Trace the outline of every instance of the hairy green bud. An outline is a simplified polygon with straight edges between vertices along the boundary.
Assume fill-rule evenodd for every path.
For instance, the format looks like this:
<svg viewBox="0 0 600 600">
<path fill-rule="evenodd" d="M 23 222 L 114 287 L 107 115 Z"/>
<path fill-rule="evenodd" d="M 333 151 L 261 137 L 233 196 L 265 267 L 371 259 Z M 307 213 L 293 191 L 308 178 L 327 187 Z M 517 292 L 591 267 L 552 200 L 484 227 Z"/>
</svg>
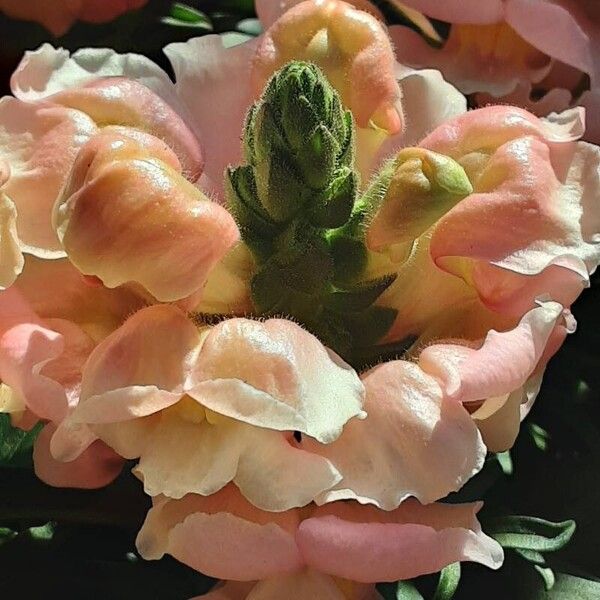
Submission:
<svg viewBox="0 0 600 600">
<path fill-rule="evenodd" d="M 374 281 L 360 281 L 367 259 L 363 227 L 357 227 L 356 204 L 360 182 L 354 163 L 355 130 L 352 114 L 344 108 L 338 94 L 317 66 L 303 62 L 292 62 L 275 74 L 269 82 L 261 98 L 248 113 L 244 131 L 243 148 L 247 164 L 228 170 L 226 174 L 229 205 L 239 224 L 243 239 L 253 252 L 258 267 L 251 284 L 253 302 L 260 315 L 282 315 L 299 321 L 328 345 L 349 358 L 357 344 L 373 344 L 386 333 L 395 317 L 395 311 L 373 307 L 374 303 L 393 281 L 394 276 Z"/>
</svg>

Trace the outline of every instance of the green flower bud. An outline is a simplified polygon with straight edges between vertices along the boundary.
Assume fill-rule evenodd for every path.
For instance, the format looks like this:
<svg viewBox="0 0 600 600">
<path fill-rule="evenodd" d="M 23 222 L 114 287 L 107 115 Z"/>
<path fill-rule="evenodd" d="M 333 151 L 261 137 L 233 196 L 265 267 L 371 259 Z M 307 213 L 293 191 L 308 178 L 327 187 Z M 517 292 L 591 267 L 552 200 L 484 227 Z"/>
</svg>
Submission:
<svg viewBox="0 0 600 600">
<path fill-rule="evenodd" d="M 395 310 L 373 307 L 374 303 L 393 281 L 394 277 L 365 282 L 361 280 L 368 257 L 365 241 L 365 226 L 369 203 L 368 199 L 356 205 L 360 177 L 354 168 L 355 132 L 352 114 L 343 107 L 339 96 L 318 67 L 309 63 L 292 62 L 273 76 L 260 99 L 249 112 L 246 120 L 243 145 L 247 165 L 227 170 L 226 189 L 230 207 L 238 222 L 242 237 L 253 253 L 257 268 L 251 283 L 252 300 L 260 315 L 279 315 L 293 318 L 319 337 L 322 342 L 346 356 L 351 356 L 357 345 L 373 344 L 383 336 L 395 318 Z M 385 196 L 389 177 L 377 187 L 378 198 Z"/>
<path fill-rule="evenodd" d="M 333 182 L 346 175 L 353 162 L 353 122 L 351 114 L 343 109 L 339 96 L 317 66 L 308 63 L 292 62 L 273 76 L 260 100 L 251 110 L 246 121 L 244 136 L 245 157 L 254 170 L 258 200 L 273 221 L 280 223 L 290 222 L 303 209 L 319 211 L 316 203 L 331 204 L 330 199 L 325 192 L 329 187 L 335 192 L 340 184 L 332 186 Z"/>
</svg>

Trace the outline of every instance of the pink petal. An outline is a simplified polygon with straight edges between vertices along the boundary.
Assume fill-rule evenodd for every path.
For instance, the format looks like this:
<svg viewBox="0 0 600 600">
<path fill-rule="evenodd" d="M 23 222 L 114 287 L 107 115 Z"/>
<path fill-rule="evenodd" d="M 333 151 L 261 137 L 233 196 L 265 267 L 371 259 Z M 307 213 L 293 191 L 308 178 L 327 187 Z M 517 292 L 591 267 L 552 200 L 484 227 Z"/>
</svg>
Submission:
<svg viewBox="0 0 600 600">
<path fill-rule="evenodd" d="M 248 42 L 226 50 L 220 37 L 213 35 L 192 39 L 185 43 L 172 43 L 163 50 L 171 62 L 175 73 L 177 93 L 182 102 L 186 104 L 191 113 L 191 123 L 202 145 L 206 150 L 204 173 L 201 183 L 204 190 L 217 200 L 223 202 L 223 180 L 225 168 L 229 165 L 241 163 L 241 139 L 244 119 L 252 100 L 250 81 L 250 70 L 256 42 Z M 235 90 L 231 86 L 231 81 L 235 81 Z"/>
<path fill-rule="evenodd" d="M 435 379 L 422 371 L 417 365 L 404 361 L 394 361 L 381 364 L 362 376 L 367 392 L 366 408 L 367 418 L 363 421 L 350 421 L 339 440 L 327 446 L 318 446 L 309 440 L 303 442 L 304 448 L 328 458 L 341 474 L 344 479 L 331 490 L 322 494 L 318 500 L 319 504 L 344 499 L 355 499 L 362 503 L 371 503 L 385 510 L 393 510 L 411 495 L 426 503 L 432 502 L 458 489 L 482 467 L 486 452 L 480 436 L 468 413 L 460 403 L 443 397 L 441 390 Z"/>
<path fill-rule="evenodd" d="M 599 83 L 600 70 L 595 56 L 600 48 L 597 39 L 600 29 L 597 22 L 588 17 L 579 2 L 566 1 L 548 2 L 537 0 L 506 0 L 505 19 L 525 40 L 548 55 L 591 75 L 594 87 Z"/>
<path fill-rule="evenodd" d="M 23 298 L 27 301 L 33 311 L 44 319 L 52 319 L 56 318 L 70 321 L 78 325 L 95 340 L 102 339 L 122 323 L 126 317 L 145 304 L 144 300 L 130 291 L 122 288 L 113 291 L 101 286 L 89 286 L 81 275 L 67 260 L 44 260 L 31 256 L 27 256 L 24 269 L 15 284 Z"/>
<path fill-rule="evenodd" d="M 197 377 L 198 385 L 187 392 L 205 406 L 219 413 L 251 424 L 278 430 L 301 431 L 324 443 L 329 443 L 339 436 L 345 423 L 354 416 L 362 416 L 361 404 L 365 391 L 355 371 L 313 336 L 293 322 L 281 319 L 271 319 L 264 322 L 241 319 L 230 319 L 219 324 L 210 331 L 202 347 Z"/>
<path fill-rule="evenodd" d="M 75 3 L 68 0 L 55 0 L 50 4 L 45 0 L 30 0 L 23 2 L 16 0 L 3 0 L 1 5 L 0 10 L 11 18 L 38 22 L 48 29 L 52 34 L 58 37 L 64 35 L 70 28 L 76 20 L 82 20 L 87 22 L 100 23 L 110 21 L 127 11 L 139 8 L 145 4 L 148 0 L 85 0 Z"/>
<path fill-rule="evenodd" d="M 440 381 L 445 394 L 454 401 L 467 402 L 480 400 L 509 393 L 523 385 L 538 366 L 543 355 L 547 361 L 551 356 L 545 356 L 546 349 L 556 328 L 566 334 L 562 306 L 554 302 L 546 302 L 528 312 L 521 320 L 516 328 L 505 332 L 490 331 L 479 348 L 471 348 L 463 344 L 434 344 L 424 349 L 419 356 L 419 365 L 428 373 Z"/>
<path fill-rule="evenodd" d="M 107 287 L 114 288 L 131 281 L 139 283 L 159 301 L 173 301 L 185 298 L 200 291 L 213 267 L 239 239 L 239 232 L 232 216 L 222 207 L 210 201 L 174 169 L 172 153 L 157 139 L 150 136 L 130 135 L 126 128 L 112 128 L 93 138 L 83 149 L 75 162 L 71 176 L 55 208 L 54 223 L 60 239 L 70 259 L 84 274 L 97 276 Z"/>
<path fill-rule="evenodd" d="M 197 570 L 212 577 L 242 581 L 251 581 L 298 570 L 302 565 L 294 537 L 299 518 L 295 512 L 277 513 L 266 513 L 255 509 L 244 500 L 234 486 L 229 486 L 211 497 L 189 495 L 178 501 L 159 499 L 149 512 L 136 541 L 139 552 L 147 559 L 159 559 L 166 553 Z"/>
<path fill-rule="evenodd" d="M 417 32 L 404 26 L 391 26 L 390 33 L 396 48 L 396 56 L 399 62 L 418 68 L 434 68 L 440 70 L 446 79 L 456 86 L 464 93 L 486 92 L 496 97 L 510 93 L 522 80 L 539 82 L 547 75 L 552 67 L 552 60 L 540 50 L 529 44 L 505 22 L 495 24 L 479 24 L 475 25 L 459 24 L 453 26 L 442 48 L 431 47 Z"/>
<path fill-rule="evenodd" d="M 33 456 L 35 472 L 38 477 L 47 484 L 54 487 L 92 489 L 103 487 L 112 482 L 120 473 L 125 461 L 101 441 L 97 441 L 75 460 L 67 463 L 58 461 L 51 456 L 50 449 L 50 440 L 56 428 L 53 424 L 47 424 L 37 437 L 34 447 Z"/>
<path fill-rule="evenodd" d="M 283 598 L 287 600 L 305 600 L 309 598 L 323 600 L 381 600 L 381 596 L 375 592 L 374 587 L 370 586 L 371 594 L 351 595 L 342 590 L 331 577 L 312 569 L 308 569 L 292 575 L 272 577 L 263 581 L 259 581 L 245 600 L 277 600 Z"/>
<path fill-rule="evenodd" d="M 422 506 L 415 502 L 407 502 L 393 512 L 383 513 L 370 507 L 338 503 L 318 509 L 312 517 L 300 523 L 297 536 L 298 545 L 307 564 L 332 575 L 363 582 L 394 581 L 437 572 L 449 564 L 460 561 L 478 562 L 492 568 L 500 568 L 503 558 L 503 552 L 499 544 L 484 534 L 475 516 L 481 505 L 475 504 L 454 505 L 438 504 Z"/>
<path fill-rule="evenodd" d="M 430 17 L 453 23 L 495 23 L 502 19 L 504 11 L 504 4 L 503 0 L 486 0 L 486 2 L 481 2 L 477 0 L 448 0 L 444 2 L 439 2 L 435 0 L 402 0 L 404 4 L 420 11 Z"/>
</svg>

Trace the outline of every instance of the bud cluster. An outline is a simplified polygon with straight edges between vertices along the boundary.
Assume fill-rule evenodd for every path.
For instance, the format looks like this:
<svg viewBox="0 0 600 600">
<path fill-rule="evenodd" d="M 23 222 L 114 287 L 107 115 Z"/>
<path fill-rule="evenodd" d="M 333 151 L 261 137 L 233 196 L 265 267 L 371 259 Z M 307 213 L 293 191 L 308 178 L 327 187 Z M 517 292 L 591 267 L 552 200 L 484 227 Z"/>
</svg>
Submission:
<svg viewBox="0 0 600 600">
<path fill-rule="evenodd" d="M 291 62 L 273 76 L 260 99 L 249 112 L 244 133 L 244 152 L 247 165 L 229 169 L 226 177 L 230 209 L 236 217 L 244 240 L 256 257 L 257 271 L 252 283 L 253 302 L 261 315 L 279 314 L 296 319 L 336 350 L 347 356 L 354 347 L 374 344 L 387 330 L 395 318 L 395 311 L 372 306 L 376 299 L 390 284 L 394 277 L 365 282 L 360 278 L 366 259 L 363 228 L 351 227 L 353 235 L 344 234 L 356 218 L 359 177 L 354 167 L 354 124 L 351 112 L 344 109 L 339 96 L 319 68 L 310 63 Z"/>
</svg>

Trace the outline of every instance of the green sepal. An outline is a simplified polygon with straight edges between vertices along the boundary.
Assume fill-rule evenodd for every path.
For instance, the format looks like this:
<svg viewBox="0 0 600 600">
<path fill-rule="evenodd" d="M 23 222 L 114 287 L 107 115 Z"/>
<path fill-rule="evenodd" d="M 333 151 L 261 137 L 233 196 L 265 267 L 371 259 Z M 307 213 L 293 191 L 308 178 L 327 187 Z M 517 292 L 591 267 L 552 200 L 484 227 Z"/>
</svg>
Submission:
<svg viewBox="0 0 600 600">
<path fill-rule="evenodd" d="M 342 286 L 353 283 L 359 279 L 365 268 L 368 262 L 368 253 L 363 240 L 358 237 L 353 237 L 334 230 L 331 234 L 327 236 L 327 241 L 329 245 L 334 267 L 334 272 L 333 279 L 335 284 Z"/>
<path fill-rule="evenodd" d="M 337 172 L 328 187 L 316 195 L 311 203 L 313 207 L 309 214 L 310 222 L 317 227 L 326 228 L 336 228 L 345 224 L 350 217 L 356 197 L 358 185 L 358 175 L 350 169 L 345 166 Z"/>
<path fill-rule="evenodd" d="M 345 314 L 345 323 L 354 341 L 355 347 L 363 347 L 373 345 L 380 341 L 389 330 L 395 321 L 397 314 L 397 310 L 392 308 L 379 306 L 372 306 L 361 312 Z"/>
<path fill-rule="evenodd" d="M 337 290 L 331 293 L 327 299 L 326 306 L 328 309 L 337 312 L 360 312 L 369 308 L 386 289 L 396 280 L 396 274 L 392 274 L 376 280 L 366 282 L 362 282 L 352 289 L 341 290 Z"/>
<path fill-rule="evenodd" d="M 556 523 L 535 517 L 521 516 L 507 516 L 494 519 L 486 522 L 485 531 L 505 548 L 532 550 L 538 552 L 552 552 L 563 548 L 570 540 L 575 532 L 576 526 L 575 522 L 571 520 Z"/>
</svg>

